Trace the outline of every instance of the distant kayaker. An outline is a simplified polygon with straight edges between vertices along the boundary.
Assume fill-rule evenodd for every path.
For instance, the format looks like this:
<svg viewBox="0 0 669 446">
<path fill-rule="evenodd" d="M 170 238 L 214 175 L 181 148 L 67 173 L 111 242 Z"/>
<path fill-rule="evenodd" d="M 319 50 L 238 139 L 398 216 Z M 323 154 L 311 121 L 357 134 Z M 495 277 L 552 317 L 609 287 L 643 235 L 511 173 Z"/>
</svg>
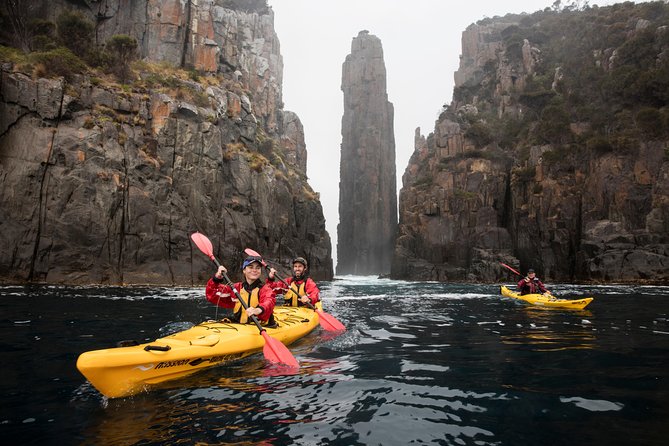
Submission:
<svg viewBox="0 0 669 446">
<path fill-rule="evenodd" d="M 546 293 L 550 294 L 550 291 L 547 290 L 541 280 L 537 278 L 534 269 L 528 269 L 527 276 L 519 281 L 517 285 L 521 295 L 532 294 L 542 294 Z"/>
<path fill-rule="evenodd" d="M 224 273 L 228 272 L 224 266 L 220 266 L 215 274 L 208 282 L 206 288 L 206 297 L 209 302 L 224 308 L 233 308 L 233 314 L 231 320 L 242 324 L 252 322 L 250 318 L 254 314 L 261 323 L 271 326 L 275 325 L 273 314 L 276 297 L 273 288 L 261 280 L 262 266 L 260 257 L 247 257 L 242 264 L 242 272 L 245 280 L 232 284 L 247 304 L 248 308 L 246 311 L 238 300 L 230 286 L 225 284 Z"/>
<path fill-rule="evenodd" d="M 320 299 L 320 292 L 315 282 L 308 275 L 308 261 L 302 257 L 298 257 L 293 260 L 293 276 L 285 279 L 285 281 L 289 286 L 288 288 L 282 281 L 274 281 L 277 271 L 272 267 L 269 272 L 267 284 L 273 287 L 275 294 L 284 294 L 285 304 L 291 306 L 302 306 L 310 302 L 314 306 Z"/>
</svg>

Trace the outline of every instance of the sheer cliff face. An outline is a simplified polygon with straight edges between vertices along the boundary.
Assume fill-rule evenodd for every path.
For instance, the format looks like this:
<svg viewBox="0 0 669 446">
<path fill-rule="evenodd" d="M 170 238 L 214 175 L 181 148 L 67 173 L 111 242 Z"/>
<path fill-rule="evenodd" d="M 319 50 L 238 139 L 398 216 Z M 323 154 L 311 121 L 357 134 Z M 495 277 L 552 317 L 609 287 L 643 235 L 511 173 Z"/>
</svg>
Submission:
<svg viewBox="0 0 669 446">
<path fill-rule="evenodd" d="M 628 4 L 613 9 L 618 15 L 606 16 L 605 8 L 588 11 L 606 17 L 599 21 L 580 13 L 505 17 L 470 26 L 463 34 L 461 64 L 455 75 L 454 101 L 440 116 L 432 133 L 426 138 L 416 131 L 415 151 L 405 172 L 400 197 L 400 219 L 391 276 L 402 279 L 496 281 L 514 279 L 498 262 L 510 264 L 524 271 L 533 266 L 544 279 L 562 281 L 669 281 L 669 159 L 666 152 L 667 134 L 648 125 L 648 131 L 639 131 L 645 116 L 657 116 L 652 99 L 662 104 L 662 94 L 643 103 L 636 93 L 627 97 L 625 88 L 636 80 L 629 77 L 617 87 L 615 64 L 621 64 L 626 53 L 640 64 L 633 43 L 641 41 L 652 62 L 643 76 L 651 76 L 667 62 L 666 26 L 640 17 L 667 17 L 666 13 L 641 14 L 638 6 Z M 563 39 L 553 45 L 551 29 L 569 39 L 572 33 L 564 31 L 581 20 L 617 30 L 615 37 L 604 30 L 595 30 L 593 36 L 579 36 L 577 41 L 599 46 L 616 42 L 617 47 L 582 47 Z M 588 84 L 576 77 L 584 72 L 601 84 Z M 540 37 L 540 42 L 531 42 L 530 36 Z"/>
<path fill-rule="evenodd" d="M 271 13 L 248 13 L 223 9 L 218 1 L 95 2 L 87 13 L 95 17 L 101 7 L 97 36 L 128 33 L 138 38 L 142 54 L 147 60 L 196 67 L 199 71 L 199 83 L 175 69 L 168 75 L 170 87 L 129 89 L 85 75 L 76 76 L 73 80 L 33 78 L 6 64 L 1 69 L 0 98 L 0 280 L 79 283 L 176 284 L 202 283 L 212 273 L 212 265 L 190 242 L 190 234 L 198 230 L 212 239 L 216 256 L 237 278 L 244 248 L 251 247 L 288 271 L 292 257 L 299 255 L 309 259 L 312 273 L 318 279 L 332 278 L 331 247 L 320 202 L 306 180 L 306 148 L 301 124 L 296 114 L 282 110 L 281 95 L 282 62 Z"/>
<path fill-rule="evenodd" d="M 396 211 L 395 150 L 393 123 L 393 106 L 387 99 L 386 84 L 386 74 L 381 43 L 377 37 L 362 31 L 353 39 L 351 53 L 343 64 L 342 88 L 344 95 L 344 115 L 342 121 L 342 135 L 340 177 L 340 189 L 338 237 L 338 274 L 383 274 L 389 272 L 396 226 Z"/>
</svg>

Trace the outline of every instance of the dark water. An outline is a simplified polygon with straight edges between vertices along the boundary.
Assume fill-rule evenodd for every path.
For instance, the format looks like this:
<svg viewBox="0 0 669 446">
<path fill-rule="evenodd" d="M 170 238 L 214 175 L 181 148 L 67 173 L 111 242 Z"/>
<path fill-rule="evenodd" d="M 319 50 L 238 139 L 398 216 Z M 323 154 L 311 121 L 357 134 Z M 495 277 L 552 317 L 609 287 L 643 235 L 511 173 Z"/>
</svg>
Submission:
<svg viewBox="0 0 669 446">
<path fill-rule="evenodd" d="M 159 444 L 370 445 L 448 444 L 459 445 L 667 445 L 669 439 L 669 287 L 587 287 L 553 286 L 557 294 L 594 295 L 595 301 L 584 311 L 530 309 L 500 296 L 497 286 L 397 282 L 361 277 L 349 277 L 321 285 L 326 310 L 346 324 L 349 331 L 334 339 L 319 329 L 290 348 L 302 365 L 300 375 L 271 376 L 261 354 L 231 365 L 211 369 L 130 398 L 106 400 L 74 368 L 82 351 L 108 347 L 123 339 L 151 340 L 214 316 L 214 309 L 205 301 L 202 289 L 17 287 L 0 287 L 0 357 L 2 361 L 0 435 L 4 444 L 155 445 Z"/>
</svg>

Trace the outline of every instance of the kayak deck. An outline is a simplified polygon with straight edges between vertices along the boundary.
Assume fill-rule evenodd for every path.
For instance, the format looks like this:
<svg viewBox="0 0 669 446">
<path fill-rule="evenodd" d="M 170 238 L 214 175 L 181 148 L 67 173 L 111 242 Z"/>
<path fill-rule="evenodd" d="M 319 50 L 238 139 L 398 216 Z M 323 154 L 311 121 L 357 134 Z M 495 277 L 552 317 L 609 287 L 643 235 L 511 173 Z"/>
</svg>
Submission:
<svg viewBox="0 0 669 446">
<path fill-rule="evenodd" d="M 157 339 L 153 342 L 129 346 L 90 351 L 81 354 L 77 361 L 77 368 L 99 392 L 110 398 L 129 396 L 146 389 L 151 385 L 186 376 L 202 369 L 240 359 L 261 351 L 266 342 L 255 324 L 241 324 L 222 321 L 206 321 L 183 331 Z M 275 307 L 274 314 L 278 327 L 266 329 L 267 335 L 287 345 L 307 335 L 319 324 L 319 317 L 315 311 L 302 307 Z"/>
<path fill-rule="evenodd" d="M 558 298 L 549 295 L 535 294 L 529 294 L 523 295 L 511 290 L 505 286 L 501 286 L 501 295 L 522 301 L 523 301 L 532 305 L 550 308 L 575 309 L 580 310 L 585 308 L 593 299 L 592 297 L 571 300 Z"/>
</svg>

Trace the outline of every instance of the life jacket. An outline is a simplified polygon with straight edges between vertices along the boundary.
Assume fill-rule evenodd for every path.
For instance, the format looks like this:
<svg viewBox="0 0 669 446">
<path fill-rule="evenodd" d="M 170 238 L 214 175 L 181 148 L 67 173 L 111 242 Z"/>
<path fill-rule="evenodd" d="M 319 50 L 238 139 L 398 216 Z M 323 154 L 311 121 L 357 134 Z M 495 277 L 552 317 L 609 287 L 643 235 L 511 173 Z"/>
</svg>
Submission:
<svg viewBox="0 0 669 446">
<path fill-rule="evenodd" d="M 249 307 L 257 307 L 259 303 L 259 291 L 263 284 L 258 280 L 249 285 L 245 282 L 239 291 L 241 297 L 247 305 Z M 238 301 L 235 305 L 233 310 L 235 318 L 240 323 L 244 324 L 248 323 L 248 316 L 242 304 Z"/>
<path fill-rule="evenodd" d="M 529 283 L 523 281 L 523 285 L 521 291 L 521 295 L 530 294 L 540 294 L 542 293 L 541 288 L 539 285 L 539 279 L 535 277 L 535 278 L 530 281 Z"/>
<path fill-rule="evenodd" d="M 306 288 L 306 280 L 305 278 L 301 284 L 296 283 L 294 277 L 293 280 L 289 287 L 288 291 L 284 295 L 284 304 L 287 305 L 296 307 L 300 305 L 300 301 L 299 300 L 300 296 L 306 295 L 305 286 Z M 293 290 L 297 288 L 299 296 Z"/>
</svg>

